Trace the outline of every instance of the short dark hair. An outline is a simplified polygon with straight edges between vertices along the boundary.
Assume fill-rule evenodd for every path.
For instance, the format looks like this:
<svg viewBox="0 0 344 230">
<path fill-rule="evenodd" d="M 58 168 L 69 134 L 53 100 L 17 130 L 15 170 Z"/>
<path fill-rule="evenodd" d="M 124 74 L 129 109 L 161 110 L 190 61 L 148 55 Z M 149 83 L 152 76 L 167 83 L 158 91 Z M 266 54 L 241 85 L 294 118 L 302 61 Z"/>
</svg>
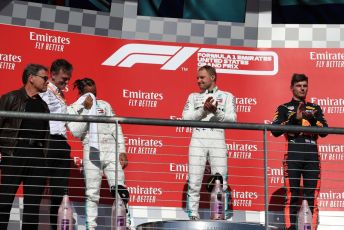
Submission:
<svg viewBox="0 0 344 230">
<path fill-rule="evenodd" d="M 205 65 L 201 67 L 197 70 L 199 71 L 204 70 L 208 71 L 207 72 L 210 76 L 214 76 L 215 77 L 215 81 L 217 76 L 216 69 L 214 67 L 207 65 Z"/>
<path fill-rule="evenodd" d="M 49 71 L 48 70 L 48 68 L 42 65 L 38 64 L 28 64 L 24 70 L 22 76 L 22 80 L 23 84 L 26 84 L 28 81 L 29 76 L 32 75 L 37 75 L 37 73 L 41 70 Z"/>
<path fill-rule="evenodd" d="M 73 68 L 72 64 L 67 61 L 68 60 L 62 59 L 56 59 L 51 65 L 50 72 L 53 74 L 57 74 L 61 70 L 65 73 L 69 75 L 71 75 Z"/>
<path fill-rule="evenodd" d="M 95 85 L 95 81 L 93 79 L 89 78 L 84 78 L 82 79 L 78 79 L 74 82 L 73 87 L 73 89 L 77 88 L 80 95 L 84 94 L 84 89 L 86 85 L 91 86 Z"/>
<path fill-rule="evenodd" d="M 303 81 L 306 81 L 308 84 L 308 78 L 305 74 L 301 74 L 295 73 L 292 75 L 291 82 L 291 86 L 292 86 L 296 83 Z"/>
</svg>

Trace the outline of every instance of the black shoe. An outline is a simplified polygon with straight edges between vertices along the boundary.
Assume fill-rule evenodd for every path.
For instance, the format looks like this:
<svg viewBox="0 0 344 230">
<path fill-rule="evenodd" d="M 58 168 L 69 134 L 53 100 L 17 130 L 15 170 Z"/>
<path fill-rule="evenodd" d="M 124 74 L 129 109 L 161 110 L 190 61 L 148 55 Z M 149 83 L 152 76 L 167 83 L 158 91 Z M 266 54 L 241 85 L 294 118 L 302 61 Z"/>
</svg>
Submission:
<svg viewBox="0 0 344 230">
<path fill-rule="evenodd" d="M 201 219 L 199 217 L 195 216 L 191 216 L 190 219 L 192 221 L 198 221 Z"/>
<path fill-rule="evenodd" d="M 126 187 L 125 187 L 122 185 L 118 185 L 118 194 L 126 206 L 129 201 L 129 199 L 130 195 L 129 192 Z M 116 190 L 115 186 L 112 186 L 110 190 L 113 197 L 114 198 L 116 198 Z"/>
</svg>

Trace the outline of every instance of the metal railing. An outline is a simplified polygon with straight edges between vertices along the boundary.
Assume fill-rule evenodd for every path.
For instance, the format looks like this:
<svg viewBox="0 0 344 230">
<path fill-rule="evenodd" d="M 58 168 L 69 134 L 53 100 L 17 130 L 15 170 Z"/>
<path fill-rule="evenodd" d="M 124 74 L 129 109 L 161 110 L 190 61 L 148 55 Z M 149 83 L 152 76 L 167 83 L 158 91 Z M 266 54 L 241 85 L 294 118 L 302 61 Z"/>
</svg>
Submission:
<svg viewBox="0 0 344 230">
<path fill-rule="evenodd" d="M 263 153 L 264 187 L 264 193 L 265 225 L 267 230 L 270 223 L 269 222 L 268 214 L 269 212 L 269 207 L 268 163 L 268 143 L 269 145 L 268 136 L 270 131 L 299 132 L 330 134 L 344 134 L 344 128 L 331 128 L 327 127 L 321 128 L 315 127 L 285 126 L 266 124 L 249 123 L 211 122 L 194 121 L 184 120 L 174 120 L 160 119 L 144 118 L 122 117 L 111 117 L 89 116 L 83 116 L 60 114 L 23 113 L 3 111 L 0 111 L 0 117 L 23 119 L 33 119 L 52 120 L 82 122 L 107 123 L 134 125 L 157 126 L 189 127 L 210 128 L 227 129 L 244 130 L 261 131 L 263 142 Z"/>
</svg>

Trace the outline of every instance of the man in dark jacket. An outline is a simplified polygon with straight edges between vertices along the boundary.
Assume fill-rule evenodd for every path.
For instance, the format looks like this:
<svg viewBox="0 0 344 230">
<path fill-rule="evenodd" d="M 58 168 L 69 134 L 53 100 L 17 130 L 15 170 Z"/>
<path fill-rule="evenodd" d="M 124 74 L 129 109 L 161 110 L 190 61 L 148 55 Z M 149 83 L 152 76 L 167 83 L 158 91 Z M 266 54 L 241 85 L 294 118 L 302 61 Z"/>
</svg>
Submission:
<svg viewBox="0 0 344 230">
<path fill-rule="evenodd" d="M 46 181 L 45 174 L 45 150 L 48 143 L 47 139 L 49 132 L 49 123 L 47 120 L 27 119 L 23 119 L 0 117 L 0 144 L 1 162 L 0 166 L 1 172 L 0 197 L 0 230 L 6 230 L 9 220 L 10 212 L 15 195 L 20 184 L 23 183 L 24 205 L 22 227 L 23 230 L 32 229 L 38 229 L 39 213 L 39 208 Z M 25 69 L 22 76 L 23 87 L 17 90 L 7 93 L 0 98 L 0 110 L 4 111 L 27 112 L 50 113 L 47 105 L 38 94 L 47 90 L 48 69 L 41 65 L 33 64 L 29 64 Z"/>
<path fill-rule="evenodd" d="M 303 199 L 307 200 L 312 212 L 313 229 L 317 229 L 318 219 L 318 211 L 317 198 L 319 194 L 320 186 L 320 163 L 317 145 L 317 141 L 318 135 L 314 133 L 302 133 L 284 133 L 288 142 L 288 151 L 284 158 L 285 160 L 283 164 L 284 168 L 285 185 L 287 190 L 285 209 L 285 224 L 287 230 L 296 230 L 297 212 L 299 208 L 298 202 L 300 194 L 300 189 L 301 175 L 303 179 Z M 302 74 L 294 74 L 291 80 L 291 84 L 290 88 L 293 94 L 292 100 L 279 106 L 276 112 L 272 124 L 285 125 L 311 126 L 322 127 L 326 127 L 327 123 L 323 116 L 322 109 L 314 103 L 306 102 L 306 98 L 308 90 L 308 79 L 306 75 Z M 283 131 L 272 131 L 273 136 L 279 136 L 283 134 Z M 327 134 L 320 134 L 321 138 Z"/>
</svg>

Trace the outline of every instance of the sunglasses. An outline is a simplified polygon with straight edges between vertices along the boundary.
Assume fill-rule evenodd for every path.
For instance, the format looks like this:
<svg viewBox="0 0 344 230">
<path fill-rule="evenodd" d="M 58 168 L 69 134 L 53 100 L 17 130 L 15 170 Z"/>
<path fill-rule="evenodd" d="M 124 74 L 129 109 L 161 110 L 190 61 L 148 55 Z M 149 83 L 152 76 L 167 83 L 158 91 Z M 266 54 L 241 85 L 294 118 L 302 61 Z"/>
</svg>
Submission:
<svg viewBox="0 0 344 230">
<path fill-rule="evenodd" d="M 41 78 L 46 82 L 48 80 L 48 76 L 47 76 L 33 75 L 36 76 L 37 76 Z"/>
</svg>

